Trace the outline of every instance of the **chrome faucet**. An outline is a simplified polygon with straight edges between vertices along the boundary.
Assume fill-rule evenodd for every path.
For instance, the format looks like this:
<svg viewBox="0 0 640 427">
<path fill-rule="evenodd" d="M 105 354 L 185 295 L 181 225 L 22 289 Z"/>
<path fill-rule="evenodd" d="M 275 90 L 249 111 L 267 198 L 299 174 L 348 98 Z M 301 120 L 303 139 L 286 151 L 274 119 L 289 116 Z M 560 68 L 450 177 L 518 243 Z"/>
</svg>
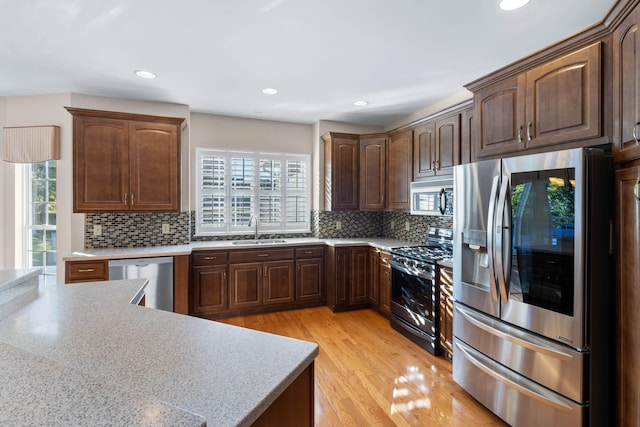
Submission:
<svg viewBox="0 0 640 427">
<path fill-rule="evenodd" d="M 255 215 L 251 215 L 248 226 L 251 227 L 252 225 L 252 223 L 255 219 L 255 235 L 254 240 L 258 240 L 258 219 Z"/>
</svg>

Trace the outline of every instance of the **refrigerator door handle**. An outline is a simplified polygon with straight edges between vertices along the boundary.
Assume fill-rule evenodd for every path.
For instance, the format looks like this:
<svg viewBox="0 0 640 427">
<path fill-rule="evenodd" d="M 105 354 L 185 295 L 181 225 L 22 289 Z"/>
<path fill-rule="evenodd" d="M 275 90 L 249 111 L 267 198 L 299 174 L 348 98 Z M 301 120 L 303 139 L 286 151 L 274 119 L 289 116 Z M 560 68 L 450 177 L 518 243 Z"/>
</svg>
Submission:
<svg viewBox="0 0 640 427">
<path fill-rule="evenodd" d="M 510 279 L 508 271 L 510 270 L 507 259 L 509 255 L 510 250 L 505 258 L 504 253 L 505 248 L 503 244 L 505 238 L 504 233 L 509 237 L 509 242 L 506 248 L 510 245 L 510 220 L 505 226 L 504 217 L 506 212 L 510 218 L 511 213 L 507 211 L 507 193 L 509 189 L 509 180 L 507 175 L 502 175 L 501 184 L 498 201 L 498 212 L 496 212 L 495 239 L 495 253 L 497 274 L 499 290 L 501 298 L 501 302 L 504 304 L 508 302 L 508 287 Z"/>
<path fill-rule="evenodd" d="M 489 202 L 489 206 L 487 228 L 487 252 L 488 258 L 489 276 L 491 295 L 494 300 L 498 301 L 498 293 L 494 255 L 495 251 L 495 228 L 494 228 L 496 209 L 496 200 L 500 176 L 495 176 L 493 180 Z"/>
<path fill-rule="evenodd" d="M 488 375 L 500 382 L 530 398 L 538 401 L 559 411 L 567 413 L 571 413 L 573 408 L 551 394 L 545 391 L 542 387 L 537 385 L 531 381 L 527 381 L 523 378 L 521 381 L 516 376 L 509 375 L 508 371 L 503 372 L 499 372 L 486 365 L 480 358 L 483 357 L 481 353 L 469 346 L 457 340 L 455 344 L 461 355 L 462 355 L 474 365 Z"/>
</svg>

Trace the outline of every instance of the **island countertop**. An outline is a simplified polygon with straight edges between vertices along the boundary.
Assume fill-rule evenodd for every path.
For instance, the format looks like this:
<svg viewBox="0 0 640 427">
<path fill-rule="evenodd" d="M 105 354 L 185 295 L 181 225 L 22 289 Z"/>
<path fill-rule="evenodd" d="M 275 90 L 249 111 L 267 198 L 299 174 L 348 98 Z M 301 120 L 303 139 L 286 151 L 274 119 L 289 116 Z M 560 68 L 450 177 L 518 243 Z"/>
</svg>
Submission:
<svg viewBox="0 0 640 427">
<path fill-rule="evenodd" d="M 35 294 L 26 294 L 0 306 L 0 364 L 5 382 L 0 393 L 0 417 L 11 417 L 7 421 L 12 425 L 29 424 L 64 425 L 64 420 L 47 418 L 51 413 L 84 416 L 89 425 L 116 413 L 119 417 L 110 421 L 118 425 L 199 425 L 228 426 L 251 425 L 298 376 L 311 365 L 318 352 L 317 344 L 250 330 L 210 321 L 130 304 L 147 281 L 141 279 L 43 287 Z"/>
</svg>

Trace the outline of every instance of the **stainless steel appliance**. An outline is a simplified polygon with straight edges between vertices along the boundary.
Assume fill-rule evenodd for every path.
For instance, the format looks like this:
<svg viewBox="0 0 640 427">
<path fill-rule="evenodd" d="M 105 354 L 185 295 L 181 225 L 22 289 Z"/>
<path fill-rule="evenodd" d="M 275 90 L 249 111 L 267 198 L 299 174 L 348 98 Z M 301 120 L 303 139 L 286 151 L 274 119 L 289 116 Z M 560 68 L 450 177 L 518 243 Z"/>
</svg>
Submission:
<svg viewBox="0 0 640 427">
<path fill-rule="evenodd" d="M 422 181 L 412 182 L 410 186 L 410 195 L 411 199 L 410 210 L 411 214 L 421 215 L 442 216 L 453 216 L 453 176 L 435 176 Z"/>
<path fill-rule="evenodd" d="M 453 379 L 479 401 L 511 425 L 524 426 L 598 426 L 610 423 L 614 352 L 612 337 L 614 291 L 610 268 L 610 242 L 612 171 L 610 159 L 599 149 L 576 149 L 462 165 L 455 168 L 454 309 L 453 330 L 454 336 Z"/>
<path fill-rule="evenodd" d="M 452 258 L 452 245 L 453 233 L 451 229 L 430 227 L 428 231 L 428 246 L 402 247 L 392 249 L 390 261 L 391 271 L 391 326 L 431 353 L 436 355 L 440 353 L 439 342 L 439 286 L 437 282 L 438 272 L 437 261 Z"/>
<path fill-rule="evenodd" d="M 152 258 L 122 259 L 109 261 L 109 280 L 116 280 L 133 279 L 144 278 L 148 279 L 148 283 L 145 289 L 145 306 L 172 312 L 174 311 L 173 259 L 173 257 L 154 257 Z"/>
</svg>

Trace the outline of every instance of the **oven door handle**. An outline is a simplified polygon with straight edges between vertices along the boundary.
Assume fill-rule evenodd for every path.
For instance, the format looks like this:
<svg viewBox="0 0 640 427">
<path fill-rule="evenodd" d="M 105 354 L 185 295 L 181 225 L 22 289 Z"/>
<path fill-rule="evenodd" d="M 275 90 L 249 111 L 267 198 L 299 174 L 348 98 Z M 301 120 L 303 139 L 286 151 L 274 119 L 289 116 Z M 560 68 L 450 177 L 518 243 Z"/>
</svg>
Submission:
<svg viewBox="0 0 640 427">
<path fill-rule="evenodd" d="M 408 269 L 402 265 L 394 262 L 391 262 L 391 268 L 396 270 L 403 274 L 405 274 L 411 276 L 419 277 L 428 280 L 432 280 L 434 276 L 432 275 L 434 274 L 426 273 L 417 273 L 412 271 Z"/>
<path fill-rule="evenodd" d="M 498 301 L 498 295 L 496 269 L 494 264 L 495 238 L 495 226 L 494 228 L 495 221 L 498 186 L 500 180 L 500 176 L 494 176 L 490 194 L 487 229 L 487 249 L 489 273 L 490 285 L 490 291 L 492 298 L 496 301 Z"/>
</svg>

